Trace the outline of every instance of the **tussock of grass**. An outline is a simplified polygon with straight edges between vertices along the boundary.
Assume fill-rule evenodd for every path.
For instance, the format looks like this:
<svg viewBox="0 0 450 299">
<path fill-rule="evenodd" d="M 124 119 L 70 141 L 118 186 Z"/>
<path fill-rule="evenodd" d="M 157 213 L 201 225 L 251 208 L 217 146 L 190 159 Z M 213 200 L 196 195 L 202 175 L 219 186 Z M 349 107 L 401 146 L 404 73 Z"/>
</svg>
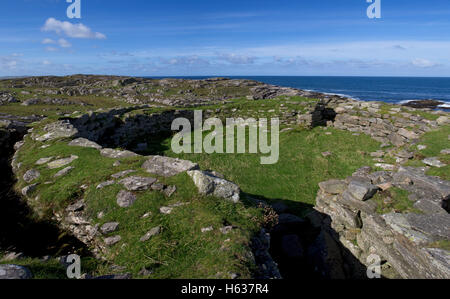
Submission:
<svg viewBox="0 0 450 299">
<path fill-rule="evenodd" d="M 393 187 L 385 191 L 378 192 L 372 199 L 377 205 L 377 213 L 382 214 L 386 214 L 391 212 L 402 213 L 421 213 L 421 211 L 413 207 L 414 202 L 408 199 L 409 192 L 405 190 L 395 187 Z"/>
</svg>

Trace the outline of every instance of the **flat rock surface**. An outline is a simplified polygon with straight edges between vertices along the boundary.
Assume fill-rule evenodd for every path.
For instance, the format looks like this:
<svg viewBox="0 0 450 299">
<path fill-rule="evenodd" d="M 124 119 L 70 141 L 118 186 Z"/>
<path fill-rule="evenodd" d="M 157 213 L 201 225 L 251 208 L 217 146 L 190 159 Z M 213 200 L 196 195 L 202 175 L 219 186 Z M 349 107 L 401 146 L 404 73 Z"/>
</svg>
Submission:
<svg viewBox="0 0 450 299">
<path fill-rule="evenodd" d="M 125 188 L 130 191 L 140 191 L 149 189 L 152 184 L 156 182 L 156 178 L 146 177 L 133 176 L 125 178 L 118 182 L 123 185 L 124 185 Z"/>
<path fill-rule="evenodd" d="M 117 150 L 109 148 L 105 148 L 105 149 L 100 150 L 101 155 L 105 157 L 118 159 L 119 158 L 125 158 L 135 157 L 139 156 L 135 153 L 130 151 L 124 150 Z"/>
<path fill-rule="evenodd" d="M 71 157 L 55 160 L 51 162 L 50 161 L 47 165 L 50 169 L 54 169 L 62 167 L 67 165 L 71 163 L 75 160 L 79 158 L 79 157 L 75 155 L 71 155 Z"/>
<path fill-rule="evenodd" d="M 86 147 L 89 148 L 101 149 L 102 147 L 96 143 L 85 138 L 78 138 L 73 140 L 67 145 L 72 146 Z"/>
<path fill-rule="evenodd" d="M 118 193 L 117 198 L 117 204 L 121 207 L 125 208 L 129 207 L 136 201 L 136 197 L 133 193 L 123 190 L 122 190 Z"/>
<path fill-rule="evenodd" d="M 187 160 L 182 160 L 168 157 L 158 156 L 149 156 L 149 159 L 141 166 L 148 172 L 157 175 L 165 177 L 170 177 L 186 171 L 192 170 L 198 168 L 198 164 L 192 162 Z"/>
</svg>

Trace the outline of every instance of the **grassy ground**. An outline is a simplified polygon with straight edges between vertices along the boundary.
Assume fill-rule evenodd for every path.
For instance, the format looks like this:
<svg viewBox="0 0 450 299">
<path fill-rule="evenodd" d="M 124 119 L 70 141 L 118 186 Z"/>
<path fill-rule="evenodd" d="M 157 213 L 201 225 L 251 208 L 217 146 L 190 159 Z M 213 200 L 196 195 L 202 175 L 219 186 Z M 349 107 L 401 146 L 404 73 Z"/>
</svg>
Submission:
<svg viewBox="0 0 450 299">
<path fill-rule="evenodd" d="M 436 157 L 442 162 L 448 164 L 444 167 L 440 168 L 435 167 L 431 167 L 427 172 L 428 175 L 434 176 L 438 176 L 446 180 L 450 180 L 450 155 L 446 155 L 439 153 L 444 149 L 450 149 L 450 140 L 448 139 L 450 135 L 450 125 L 447 125 L 435 130 L 427 133 L 422 136 L 419 144 L 427 146 L 427 148 L 423 150 L 416 150 L 419 154 L 412 160 L 407 163 L 407 165 L 414 166 L 427 166 L 421 161 L 427 157 Z"/>
<path fill-rule="evenodd" d="M 421 213 L 421 211 L 413 207 L 414 202 L 408 199 L 409 192 L 395 187 L 393 187 L 387 190 L 379 192 L 374 196 L 372 200 L 377 204 L 377 213 L 382 214 L 386 214 L 391 212 L 402 213 Z"/>
<path fill-rule="evenodd" d="M 170 178 L 158 178 L 165 185 L 177 185 L 177 191 L 170 199 L 156 191 L 137 192 L 138 199 L 132 207 L 125 209 L 119 207 L 116 203 L 116 194 L 123 188 L 116 184 L 100 190 L 95 189 L 98 183 L 108 180 L 112 174 L 129 169 L 137 169 L 135 175 L 150 176 L 140 168 L 144 161 L 142 157 L 123 159 L 120 167 L 112 167 L 114 159 L 102 157 L 97 150 L 78 147 L 68 147 L 65 141 L 50 142 L 51 146 L 44 149 L 40 148 L 41 143 L 28 140 L 19 154 L 19 161 L 23 163 L 19 177 L 28 169 L 34 168 L 40 171 L 41 177 L 37 180 L 40 184 L 32 197 L 39 196 L 38 200 L 29 200 L 30 205 L 43 217 L 49 217 L 52 211 L 59 211 L 79 199 L 84 198 L 87 205 L 87 212 L 92 218 L 94 223 L 101 225 L 107 222 L 116 221 L 120 223 L 119 230 L 110 235 L 121 235 L 122 240 L 111 248 L 108 259 L 113 264 L 124 267 L 120 272 L 130 272 L 135 278 L 143 277 L 139 273 L 144 267 L 152 272 L 150 278 L 228 278 L 231 273 L 238 273 L 244 278 L 250 278 L 254 269 L 249 254 L 249 245 L 251 238 L 260 228 L 262 219 L 261 210 L 241 204 L 235 204 L 211 197 L 199 196 L 196 188 L 186 173 Z M 59 169 L 50 170 L 45 165 L 39 166 L 34 164 L 39 158 L 53 156 L 65 157 L 76 155 L 80 157 L 69 165 L 76 168 L 65 176 L 55 180 L 53 176 Z M 144 243 L 138 240 L 152 228 L 160 225 L 163 229 L 161 234 Z M 159 212 L 159 208 L 180 202 L 187 204 L 177 208 L 169 215 L 164 215 Z M 110 268 L 100 267 L 91 274 L 99 275 L 112 273 Z M 222 234 L 218 229 L 231 224 L 235 229 L 229 234 Z M 214 231 L 202 233 L 201 228 L 213 226 Z M 96 217 L 101 210 L 106 215 L 101 220 Z M 17 189 L 24 187 L 26 183 L 20 180 Z M 85 192 L 79 187 L 84 184 L 89 185 Z M 151 216 L 143 220 L 142 216 L 149 212 Z"/>
<path fill-rule="evenodd" d="M 280 157 L 278 163 L 271 165 L 260 165 L 260 155 L 248 154 L 175 154 L 169 149 L 164 153 L 167 155 L 191 160 L 199 163 L 202 168 L 215 170 L 223 174 L 229 179 L 237 183 L 246 194 L 252 197 L 259 197 L 271 202 L 281 201 L 288 205 L 295 214 L 304 215 L 314 205 L 319 182 L 333 178 L 344 178 L 359 168 L 366 165 L 374 165 L 368 153 L 379 148 L 379 143 L 366 136 L 354 136 L 349 132 L 331 129 L 316 128 L 312 130 L 298 128 L 280 134 Z M 328 157 L 323 157 L 322 152 L 331 151 L 332 155 Z M 170 139 L 164 141 L 166 148 L 170 148 Z M 332 134 L 326 136 L 326 131 Z"/>
</svg>

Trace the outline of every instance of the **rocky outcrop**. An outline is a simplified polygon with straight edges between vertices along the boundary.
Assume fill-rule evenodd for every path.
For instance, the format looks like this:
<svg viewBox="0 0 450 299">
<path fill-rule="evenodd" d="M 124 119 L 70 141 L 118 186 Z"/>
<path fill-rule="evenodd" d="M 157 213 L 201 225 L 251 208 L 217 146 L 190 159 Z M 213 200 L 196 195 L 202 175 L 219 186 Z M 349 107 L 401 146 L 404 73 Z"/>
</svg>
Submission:
<svg viewBox="0 0 450 299">
<path fill-rule="evenodd" d="M 322 214 L 320 224 L 322 239 L 317 241 L 327 250 L 331 248 L 344 247 L 364 265 L 369 266 L 371 262 L 369 256 L 375 254 L 389 265 L 403 278 L 433 278 L 446 279 L 450 278 L 450 267 L 449 258 L 450 252 L 442 248 L 435 248 L 434 244 L 450 240 L 450 216 L 446 210 L 449 197 L 449 191 L 450 183 L 437 178 L 424 175 L 422 171 L 409 167 L 401 168 L 397 173 L 379 172 L 369 173 L 366 168 L 356 172 L 353 176 L 341 181 L 336 180 L 320 183 L 320 189 L 317 195 L 315 209 Z M 410 199 L 415 201 L 414 206 L 422 214 L 394 212 L 383 214 L 377 213 L 377 203 L 372 200 L 374 192 L 380 192 L 381 188 L 386 188 L 390 185 L 407 190 L 411 193 Z M 321 271 L 328 273 L 336 262 L 330 261 L 329 254 L 320 254 Z M 348 268 L 346 272 L 352 272 L 352 265 L 346 262 L 346 257 L 341 254 L 333 254 L 333 258 L 342 259 Z"/>
<path fill-rule="evenodd" d="M 200 194 L 208 195 L 212 195 L 219 198 L 223 198 L 231 201 L 236 203 L 240 201 L 240 188 L 235 183 L 228 181 L 209 172 L 197 170 L 191 170 L 187 172 L 192 179 L 194 183 L 197 187 Z"/>
</svg>

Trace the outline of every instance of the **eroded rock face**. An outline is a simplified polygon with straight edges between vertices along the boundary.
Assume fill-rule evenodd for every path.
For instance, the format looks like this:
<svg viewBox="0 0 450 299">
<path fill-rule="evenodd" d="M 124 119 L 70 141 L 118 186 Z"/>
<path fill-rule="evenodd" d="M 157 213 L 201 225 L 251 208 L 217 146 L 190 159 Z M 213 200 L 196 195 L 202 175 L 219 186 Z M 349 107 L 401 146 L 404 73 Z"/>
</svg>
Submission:
<svg viewBox="0 0 450 299">
<path fill-rule="evenodd" d="M 344 273 L 347 278 L 349 269 L 339 272 L 335 272 L 339 267 L 333 269 L 331 266 L 343 262 L 349 264 L 345 254 L 335 251 L 331 257 L 326 253 L 337 246 L 343 247 L 367 267 L 370 263 L 368 258 L 372 253 L 380 256 L 381 260 L 387 261 L 402 278 L 450 278 L 450 264 L 445 263 L 450 252 L 442 248 L 434 248 L 435 242 L 450 240 L 450 216 L 445 209 L 449 194 L 449 186 L 447 182 L 435 177 L 426 176 L 423 169 L 408 167 L 401 167 L 396 173 L 358 171 L 346 180 L 348 184 L 343 191 L 337 194 L 335 188 L 327 188 L 331 183 L 321 183 L 321 187 L 317 195 L 315 209 L 327 217 L 322 217 L 320 224 L 322 235 L 322 241 L 317 244 L 317 249 L 312 248 L 309 253 L 316 259 L 317 264 L 327 276 L 338 277 Z M 382 215 L 376 212 L 376 203 L 368 196 L 371 184 L 379 184 L 387 189 L 393 186 L 408 190 L 411 198 L 414 202 L 414 208 L 422 210 L 423 214 L 407 213 L 389 213 Z M 359 185 L 363 182 L 364 189 Z"/>
<path fill-rule="evenodd" d="M 221 178 L 215 176 L 208 172 L 204 171 L 196 170 L 191 170 L 193 171 L 188 171 L 188 175 L 192 178 L 200 193 L 206 195 L 213 195 L 217 197 L 226 199 L 236 203 L 240 201 L 240 190 L 239 186 L 234 183 Z"/>
<path fill-rule="evenodd" d="M 195 169 L 198 169 L 198 164 L 192 162 L 187 160 L 182 160 L 168 157 L 158 156 L 150 156 L 149 159 L 141 166 L 149 173 L 165 177 L 170 177 L 178 174 L 184 172 Z"/>
</svg>

